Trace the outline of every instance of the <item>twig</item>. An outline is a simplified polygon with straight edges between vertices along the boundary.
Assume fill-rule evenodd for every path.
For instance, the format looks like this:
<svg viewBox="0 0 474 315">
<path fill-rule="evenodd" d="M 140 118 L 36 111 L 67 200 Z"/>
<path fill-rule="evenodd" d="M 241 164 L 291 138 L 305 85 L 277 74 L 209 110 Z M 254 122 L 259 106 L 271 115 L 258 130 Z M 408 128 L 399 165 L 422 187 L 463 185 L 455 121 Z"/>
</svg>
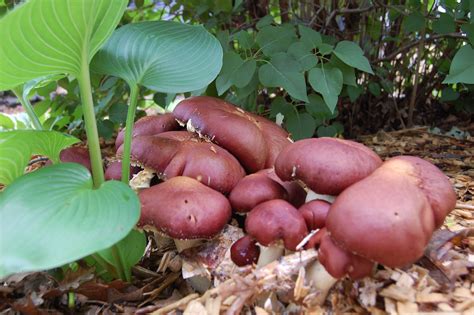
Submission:
<svg viewBox="0 0 474 315">
<path fill-rule="evenodd" d="M 193 293 L 181 299 L 162 308 L 157 310 L 150 314 L 155 315 L 164 314 L 180 307 L 187 304 L 191 301 L 198 298 L 200 294 L 194 293 Z"/>
<path fill-rule="evenodd" d="M 419 39 L 414 41 L 406 45 L 401 47 L 394 52 L 389 55 L 382 58 L 379 58 L 372 62 L 373 63 L 378 63 L 378 62 L 391 60 L 398 56 L 400 54 L 406 51 L 419 44 L 422 39 L 421 38 Z M 425 43 L 437 40 L 438 39 L 444 38 L 446 37 L 464 39 L 462 40 L 467 40 L 467 37 L 463 35 L 460 33 L 449 33 L 447 34 L 436 34 L 426 38 L 424 40 Z"/>
<path fill-rule="evenodd" d="M 461 209 L 470 210 L 474 210 L 474 205 L 472 205 L 464 203 L 456 203 L 455 209 Z"/>
</svg>

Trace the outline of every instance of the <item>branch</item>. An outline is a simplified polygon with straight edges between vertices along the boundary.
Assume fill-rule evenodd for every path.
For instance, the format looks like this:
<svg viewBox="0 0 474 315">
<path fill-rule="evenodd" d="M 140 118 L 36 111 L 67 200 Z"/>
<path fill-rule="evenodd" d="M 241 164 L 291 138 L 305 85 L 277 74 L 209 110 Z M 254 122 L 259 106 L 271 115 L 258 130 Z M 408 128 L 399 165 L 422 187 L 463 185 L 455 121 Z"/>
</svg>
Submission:
<svg viewBox="0 0 474 315">
<path fill-rule="evenodd" d="M 395 58 L 400 54 L 406 51 L 419 44 L 422 39 L 421 38 L 419 39 L 414 41 L 406 45 L 401 47 L 394 52 L 389 55 L 382 58 L 377 59 L 371 63 L 378 63 L 378 62 L 391 60 Z M 450 33 L 446 34 L 439 34 L 433 35 L 424 39 L 425 44 L 427 42 L 435 41 L 435 40 L 448 37 L 453 38 L 457 38 L 465 40 L 467 40 L 467 36 L 460 34 L 462 33 Z"/>
</svg>

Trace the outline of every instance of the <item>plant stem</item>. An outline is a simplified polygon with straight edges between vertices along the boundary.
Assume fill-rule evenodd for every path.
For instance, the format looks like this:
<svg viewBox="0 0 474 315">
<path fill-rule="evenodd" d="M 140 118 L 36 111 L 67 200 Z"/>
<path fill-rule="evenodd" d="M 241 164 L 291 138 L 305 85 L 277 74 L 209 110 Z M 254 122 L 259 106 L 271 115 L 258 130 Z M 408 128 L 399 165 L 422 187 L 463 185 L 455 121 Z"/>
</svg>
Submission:
<svg viewBox="0 0 474 315">
<path fill-rule="evenodd" d="M 129 274 L 125 269 L 125 265 L 117 245 L 115 245 L 111 247 L 112 255 L 114 259 L 114 266 L 117 272 L 117 274 L 121 279 L 126 281 L 129 282 L 131 281 L 131 278 Z"/>
<path fill-rule="evenodd" d="M 28 99 L 23 97 L 22 89 L 19 87 L 12 89 L 13 93 L 14 93 L 25 110 L 35 130 L 43 130 L 43 127 L 39 119 L 35 113 L 31 104 Z"/>
<path fill-rule="evenodd" d="M 137 103 L 139 89 L 137 85 L 131 85 L 130 88 L 129 106 L 128 109 L 125 129 L 124 146 L 122 156 L 122 182 L 128 185 L 130 174 L 130 162 L 131 146 L 133 130 L 133 127 Z"/>
<path fill-rule="evenodd" d="M 80 74 L 77 78 L 79 85 L 86 132 L 92 169 L 92 173 L 94 188 L 99 188 L 104 181 L 104 175 L 102 163 L 102 158 L 100 148 L 99 139 L 93 102 L 90 79 L 89 66 L 85 60 L 82 65 Z"/>
</svg>

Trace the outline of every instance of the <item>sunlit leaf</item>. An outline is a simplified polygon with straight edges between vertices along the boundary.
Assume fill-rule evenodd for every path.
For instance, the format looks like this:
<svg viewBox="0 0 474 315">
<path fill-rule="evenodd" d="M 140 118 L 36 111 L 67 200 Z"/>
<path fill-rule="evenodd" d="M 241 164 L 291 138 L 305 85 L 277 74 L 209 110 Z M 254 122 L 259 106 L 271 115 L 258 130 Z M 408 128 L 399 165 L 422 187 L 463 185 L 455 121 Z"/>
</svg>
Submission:
<svg viewBox="0 0 474 315">
<path fill-rule="evenodd" d="M 126 25 L 116 30 L 94 58 L 91 65 L 92 70 L 102 74 L 112 75 L 122 78 L 131 86 L 140 85 L 159 92 L 172 93 L 193 91 L 204 87 L 214 80 L 222 66 L 222 48 L 218 40 L 214 37 L 201 26 L 194 26 L 168 21 L 149 21 Z"/>
<path fill-rule="evenodd" d="M 17 179 L 0 194 L 0 210 L 1 224 L 0 251 L 2 255 L 0 262 L 0 277 L 19 272 L 44 270 L 60 266 L 109 247 L 126 236 L 138 220 L 140 205 L 136 194 L 126 185 L 120 182 L 112 181 L 105 182 L 99 189 L 94 189 L 91 176 L 87 169 L 76 163 L 65 163 L 42 168 Z"/>
<path fill-rule="evenodd" d="M 38 0 L 31 0 L 13 10 L 0 20 L 0 36 L 2 43 L 0 47 L 0 90 L 9 90 L 33 79 L 48 75 L 69 73 L 78 76 L 84 64 L 88 64 L 94 55 L 113 30 L 119 21 L 128 2 L 127 0 L 50 0 L 46 1 Z"/>
<path fill-rule="evenodd" d="M 75 143 L 79 142 L 79 139 L 54 131 L 20 130 L 14 131 L 0 132 L 0 183 L 8 185 L 15 179 L 23 174 L 26 166 L 32 155 L 45 155 L 55 163 L 59 162 L 59 155 L 62 149 L 70 146 Z"/>
</svg>

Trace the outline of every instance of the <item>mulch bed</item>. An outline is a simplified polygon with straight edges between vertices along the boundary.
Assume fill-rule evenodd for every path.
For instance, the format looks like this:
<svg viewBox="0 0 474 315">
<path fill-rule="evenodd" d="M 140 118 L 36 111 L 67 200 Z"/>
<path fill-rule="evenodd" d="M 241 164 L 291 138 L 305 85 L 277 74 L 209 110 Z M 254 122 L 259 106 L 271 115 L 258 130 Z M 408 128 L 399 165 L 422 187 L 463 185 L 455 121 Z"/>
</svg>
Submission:
<svg viewBox="0 0 474 315">
<path fill-rule="evenodd" d="M 458 198 L 456 209 L 446 218 L 443 228 L 435 233 L 422 259 L 405 269 L 391 269 L 380 266 L 374 276 L 357 281 L 343 279 L 338 282 L 322 306 L 312 304 L 317 293 L 304 283 L 304 266 L 317 259 L 317 252 L 310 250 L 290 254 L 277 261 L 257 270 L 248 267 L 237 268 L 230 262 L 226 250 L 233 240 L 239 238 L 242 232 L 239 228 L 229 225 L 221 237 L 198 248 L 178 255 L 172 242 L 150 235 L 146 255 L 137 267 L 133 267 L 134 281 L 130 285 L 119 280 L 105 282 L 97 278 L 91 269 L 80 263 L 73 270 L 68 270 L 62 279 L 58 280 L 49 273 L 41 272 L 14 275 L 5 279 L 0 287 L 0 312 L 32 314 L 53 313 L 85 313 L 89 314 L 132 313 L 140 314 L 151 313 L 217 314 L 226 312 L 230 314 L 249 313 L 255 314 L 324 312 L 345 313 L 349 312 L 381 314 L 390 313 L 439 312 L 474 314 L 474 148 L 474 138 L 468 138 L 460 140 L 450 136 L 432 134 L 427 128 L 418 127 L 412 129 L 366 136 L 357 139 L 375 150 L 383 159 L 403 154 L 419 156 L 437 165 L 449 177 L 455 188 Z M 183 272 L 186 276 L 212 274 L 215 286 L 203 293 L 197 293 L 182 277 Z"/>
</svg>

